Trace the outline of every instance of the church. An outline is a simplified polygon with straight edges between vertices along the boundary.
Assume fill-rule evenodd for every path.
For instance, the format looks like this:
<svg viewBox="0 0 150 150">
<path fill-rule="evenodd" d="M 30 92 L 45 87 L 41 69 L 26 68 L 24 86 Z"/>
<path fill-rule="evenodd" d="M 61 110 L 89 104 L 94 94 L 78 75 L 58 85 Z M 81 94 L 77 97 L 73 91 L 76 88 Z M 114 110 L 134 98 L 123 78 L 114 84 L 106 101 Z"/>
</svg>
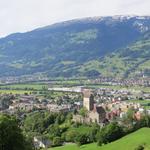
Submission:
<svg viewBox="0 0 150 150">
<path fill-rule="evenodd" d="M 82 91 L 83 95 L 83 107 L 87 109 L 88 112 L 87 113 L 86 117 L 80 116 L 82 115 L 74 115 L 73 117 L 73 121 L 77 122 L 86 123 L 97 123 L 99 124 L 104 122 L 106 115 L 106 113 L 103 107 L 101 106 L 97 106 L 94 102 L 94 96 L 90 90 L 89 89 L 85 89 Z"/>
</svg>

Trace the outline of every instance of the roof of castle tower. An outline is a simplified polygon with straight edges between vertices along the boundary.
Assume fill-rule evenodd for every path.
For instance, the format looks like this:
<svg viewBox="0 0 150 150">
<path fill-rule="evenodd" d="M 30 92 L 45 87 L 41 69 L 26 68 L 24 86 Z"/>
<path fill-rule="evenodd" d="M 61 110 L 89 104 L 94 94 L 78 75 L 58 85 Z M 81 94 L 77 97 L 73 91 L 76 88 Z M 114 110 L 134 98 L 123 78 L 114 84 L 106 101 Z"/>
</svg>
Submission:
<svg viewBox="0 0 150 150">
<path fill-rule="evenodd" d="M 90 97 L 92 93 L 91 90 L 87 89 L 84 89 L 83 92 L 83 94 L 85 98 L 89 98 Z"/>
</svg>

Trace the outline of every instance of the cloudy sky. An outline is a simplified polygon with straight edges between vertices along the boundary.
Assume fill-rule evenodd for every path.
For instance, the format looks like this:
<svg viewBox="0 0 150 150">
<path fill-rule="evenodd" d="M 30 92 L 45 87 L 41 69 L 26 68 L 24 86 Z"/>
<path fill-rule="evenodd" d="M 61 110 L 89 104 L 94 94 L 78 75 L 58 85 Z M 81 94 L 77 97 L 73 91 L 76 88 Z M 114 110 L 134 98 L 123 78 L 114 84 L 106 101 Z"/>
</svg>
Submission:
<svg viewBox="0 0 150 150">
<path fill-rule="evenodd" d="M 0 0 L 0 37 L 2 37 L 15 32 L 23 32 L 27 31 L 54 23 L 66 20 L 85 17 L 94 16 L 120 15 L 126 15 L 130 14 L 135 15 L 150 15 L 150 0 Z"/>
</svg>

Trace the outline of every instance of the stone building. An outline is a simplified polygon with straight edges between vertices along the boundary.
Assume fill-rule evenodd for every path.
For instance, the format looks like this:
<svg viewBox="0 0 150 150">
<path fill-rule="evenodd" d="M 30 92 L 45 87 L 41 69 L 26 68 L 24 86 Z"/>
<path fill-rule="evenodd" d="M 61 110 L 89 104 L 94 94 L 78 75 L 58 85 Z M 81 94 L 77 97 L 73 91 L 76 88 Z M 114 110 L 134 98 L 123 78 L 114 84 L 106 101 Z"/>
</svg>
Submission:
<svg viewBox="0 0 150 150">
<path fill-rule="evenodd" d="M 93 110 L 94 102 L 94 97 L 90 90 L 88 89 L 87 89 L 83 91 L 83 106 L 89 111 Z"/>
<path fill-rule="evenodd" d="M 90 122 L 103 123 L 103 122 L 105 119 L 106 113 L 103 107 L 99 106 L 96 106 L 96 104 L 94 104 L 93 110 L 90 111 L 88 115 L 88 117 L 90 121 Z"/>
<path fill-rule="evenodd" d="M 80 115 L 74 115 L 73 117 L 73 121 L 77 122 L 86 123 L 92 123 L 90 122 L 101 124 L 99 123 L 103 123 L 106 117 L 106 113 L 104 108 L 102 106 L 98 106 L 95 104 L 94 103 L 94 96 L 90 90 L 87 89 L 83 91 L 83 107 L 85 107 L 88 111 L 86 116 L 84 117 Z"/>
</svg>

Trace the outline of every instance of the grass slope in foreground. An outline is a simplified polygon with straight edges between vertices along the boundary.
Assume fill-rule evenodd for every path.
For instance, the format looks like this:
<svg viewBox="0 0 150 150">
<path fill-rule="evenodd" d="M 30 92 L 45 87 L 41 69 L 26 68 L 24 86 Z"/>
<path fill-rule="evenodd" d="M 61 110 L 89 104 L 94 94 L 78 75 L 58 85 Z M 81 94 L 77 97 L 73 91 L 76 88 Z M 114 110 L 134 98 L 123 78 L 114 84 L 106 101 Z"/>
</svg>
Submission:
<svg viewBox="0 0 150 150">
<path fill-rule="evenodd" d="M 84 145 L 80 147 L 79 147 L 76 145 L 75 144 L 63 146 L 61 147 L 51 148 L 48 150 L 135 150 L 139 145 L 143 145 L 143 144 L 145 145 L 145 149 L 143 150 L 150 150 L 150 128 L 142 128 L 137 131 L 126 136 L 116 141 L 106 145 L 100 147 L 95 144 L 95 143 Z"/>
</svg>

